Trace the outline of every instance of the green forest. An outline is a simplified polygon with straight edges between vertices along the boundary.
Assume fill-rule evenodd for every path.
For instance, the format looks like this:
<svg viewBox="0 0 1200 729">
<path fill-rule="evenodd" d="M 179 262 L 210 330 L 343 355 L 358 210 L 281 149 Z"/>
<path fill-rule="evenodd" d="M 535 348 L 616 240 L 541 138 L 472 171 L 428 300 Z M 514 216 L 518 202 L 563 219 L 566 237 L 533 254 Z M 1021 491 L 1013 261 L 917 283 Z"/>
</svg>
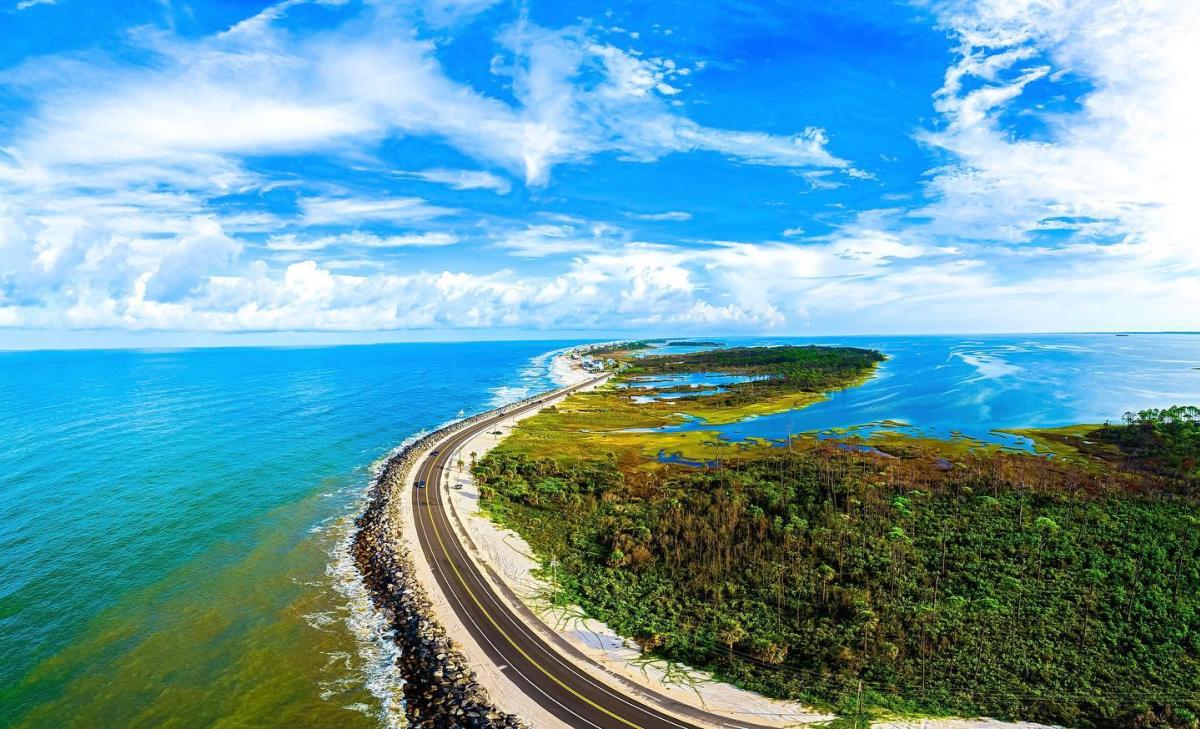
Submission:
<svg viewBox="0 0 1200 729">
<path fill-rule="evenodd" d="M 493 517 L 518 530 L 543 560 L 555 559 L 560 595 L 662 657 L 705 668 L 744 687 L 835 709 L 852 724 L 886 714 L 980 715 L 1090 727 L 1196 727 L 1200 704 L 1200 509 L 1191 497 L 1200 410 L 1183 408 L 1131 414 L 1123 424 L 1100 427 L 1089 436 L 1120 451 L 1117 461 L 1082 461 L 991 451 L 936 458 L 928 454 L 899 458 L 822 443 L 807 449 L 773 448 L 715 469 L 668 466 L 652 470 L 624 470 L 610 457 L 564 460 L 498 448 L 475 465 L 484 507 Z"/>
<path fill-rule="evenodd" d="M 1173 476 L 1180 481 L 1186 495 L 1190 495 L 1194 483 L 1200 475 L 1200 408 L 1192 406 L 1176 406 L 1163 409 L 1152 409 L 1126 414 L 1120 426 L 1107 425 L 1089 434 L 1098 441 L 1117 445 L 1127 465 Z"/>
<path fill-rule="evenodd" d="M 818 391 L 847 386 L 886 358 L 879 352 L 867 348 L 810 346 L 744 347 L 721 349 L 678 355 L 654 355 L 638 358 L 628 373 L 646 375 L 713 371 L 766 376 L 762 379 L 740 384 L 741 390 L 763 392 L 778 390 L 799 391 Z"/>
</svg>

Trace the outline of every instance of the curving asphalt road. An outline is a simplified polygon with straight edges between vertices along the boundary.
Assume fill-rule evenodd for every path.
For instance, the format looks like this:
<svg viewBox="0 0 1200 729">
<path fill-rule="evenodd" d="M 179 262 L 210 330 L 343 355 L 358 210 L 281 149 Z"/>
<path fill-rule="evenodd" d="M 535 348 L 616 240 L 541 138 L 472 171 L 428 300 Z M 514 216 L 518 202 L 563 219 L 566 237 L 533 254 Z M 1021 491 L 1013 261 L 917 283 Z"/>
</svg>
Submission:
<svg viewBox="0 0 1200 729">
<path fill-rule="evenodd" d="M 741 722 L 707 713 L 628 683 L 626 690 L 617 689 L 592 677 L 563 655 L 570 655 L 585 662 L 590 660 L 562 638 L 548 636 L 532 628 L 539 619 L 498 581 L 488 582 L 481 570 L 489 568 L 476 564 L 460 542 L 443 502 L 443 478 L 454 453 L 472 437 L 519 413 L 541 408 L 540 400 L 520 409 L 498 414 L 456 433 L 439 445 L 436 456 L 431 453 L 418 462 L 415 479 L 425 479 L 427 488 L 413 488 L 413 507 L 420 545 L 441 589 L 467 629 L 489 657 L 521 691 L 571 727 L 613 729 L 696 729 L 707 726 L 740 727 L 765 729 L 769 727 Z M 604 378 L 597 378 L 569 388 L 568 392 L 588 386 Z M 682 720 L 676 716 L 696 717 L 696 722 Z M 673 716 L 658 707 L 670 707 Z M 496 595 L 496 584 L 505 596 Z"/>
</svg>

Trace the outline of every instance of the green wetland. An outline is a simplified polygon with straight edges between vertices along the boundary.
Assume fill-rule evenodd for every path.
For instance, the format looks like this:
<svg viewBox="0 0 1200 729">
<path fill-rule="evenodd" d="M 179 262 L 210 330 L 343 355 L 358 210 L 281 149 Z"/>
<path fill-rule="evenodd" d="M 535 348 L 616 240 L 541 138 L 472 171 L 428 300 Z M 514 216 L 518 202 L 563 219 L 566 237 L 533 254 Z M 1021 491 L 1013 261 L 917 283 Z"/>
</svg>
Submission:
<svg viewBox="0 0 1200 729">
<path fill-rule="evenodd" d="M 1065 427 L 1053 420 L 994 424 L 1009 430 L 988 440 L 961 435 L 933 436 L 905 422 L 880 423 L 870 430 L 793 431 L 734 438 L 768 421 L 816 410 L 871 386 L 888 366 L 870 347 L 810 348 L 730 349 L 712 354 L 632 349 L 612 355 L 631 364 L 615 386 L 575 398 L 522 424 L 509 440 L 475 465 L 486 510 L 521 534 L 543 560 L 556 559 L 559 600 L 575 603 L 659 656 L 704 668 L 747 688 L 835 709 L 849 725 L 895 715 L 980 716 L 1090 727 L 1195 726 L 1200 708 L 1200 510 L 1194 494 L 1200 443 L 1200 412 L 1193 408 L 1145 408 L 1107 425 Z M 756 376 L 748 381 L 726 380 L 719 394 L 699 385 L 696 396 L 631 402 L 648 388 L 620 385 L 661 377 L 664 392 L 678 392 L 678 374 L 698 372 Z M 1011 362 L 974 358 L 996 378 L 1018 373 Z"/>
</svg>

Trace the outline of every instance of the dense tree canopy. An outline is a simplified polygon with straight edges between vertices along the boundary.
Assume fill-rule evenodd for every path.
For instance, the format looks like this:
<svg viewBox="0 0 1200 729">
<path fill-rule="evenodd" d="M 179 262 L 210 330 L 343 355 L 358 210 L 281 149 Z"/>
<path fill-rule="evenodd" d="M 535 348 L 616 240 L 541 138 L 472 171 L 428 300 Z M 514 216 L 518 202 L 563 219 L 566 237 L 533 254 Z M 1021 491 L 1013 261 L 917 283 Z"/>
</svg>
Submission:
<svg viewBox="0 0 1200 729">
<path fill-rule="evenodd" d="M 556 558 L 564 596 L 662 655 L 711 668 L 746 687 L 848 708 L 861 683 L 869 706 L 1032 719 L 1078 726 L 1194 725 L 1200 702 L 1200 515 L 1193 502 L 1147 487 L 1139 474 L 1084 472 L 1067 463 L 1023 455 L 979 454 L 959 461 L 949 470 L 923 460 L 890 459 L 828 447 L 801 453 L 782 452 L 725 469 L 671 469 L 649 474 L 623 474 L 607 459 L 567 465 L 496 450 L 477 466 L 486 507 L 525 536 L 542 558 Z"/>
<path fill-rule="evenodd" d="M 1097 433 L 1102 439 L 1116 444 L 1135 461 L 1164 470 L 1183 480 L 1188 491 L 1200 472 L 1200 408 L 1192 406 L 1175 406 L 1167 408 L 1125 413 L 1122 426 L 1106 426 Z"/>
<path fill-rule="evenodd" d="M 766 375 L 770 378 L 752 385 L 815 391 L 844 386 L 848 380 L 871 370 L 875 364 L 885 359 L 879 351 L 849 347 L 811 346 L 740 347 L 677 355 L 656 355 L 639 358 L 636 372 L 651 374 L 715 371 Z"/>
</svg>

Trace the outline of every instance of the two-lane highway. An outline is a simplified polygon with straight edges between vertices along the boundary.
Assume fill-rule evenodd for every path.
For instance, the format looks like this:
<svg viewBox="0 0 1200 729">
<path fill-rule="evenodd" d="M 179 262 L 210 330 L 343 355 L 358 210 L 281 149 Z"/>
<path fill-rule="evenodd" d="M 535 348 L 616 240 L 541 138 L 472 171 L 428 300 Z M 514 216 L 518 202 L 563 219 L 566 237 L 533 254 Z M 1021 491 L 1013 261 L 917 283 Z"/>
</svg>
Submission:
<svg viewBox="0 0 1200 729">
<path fill-rule="evenodd" d="M 624 691 L 596 678 L 564 655 L 586 662 L 590 660 L 562 638 L 547 635 L 533 627 L 539 619 L 504 586 L 488 581 L 460 542 L 444 503 L 442 476 L 455 452 L 475 436 L 520 413 L 542 407 L 541 400 L 516 410 L 497 414 L 452 435 L 418 463 L 415 478 L 426 482 L 426 488 L 413 488 L 413 509 L 420 546 L 444 595 L 480 647 L 520 690 L 570 727 L 612 729 L 693 729 L 704 726 L 755 727 L 707 713 L 659 695 L 652 696 L 630 684 Z M 569 392 L 597 383 L 595 379 L 570 387 Z M 698 718 L 695 723 L 683 720 L 673 714 Z M 673 713 L 667 713 L 656 707 L 670 707 Z M 495 593 L 498 589 L 507 593 L 504 597 Z"/>
</svg>

